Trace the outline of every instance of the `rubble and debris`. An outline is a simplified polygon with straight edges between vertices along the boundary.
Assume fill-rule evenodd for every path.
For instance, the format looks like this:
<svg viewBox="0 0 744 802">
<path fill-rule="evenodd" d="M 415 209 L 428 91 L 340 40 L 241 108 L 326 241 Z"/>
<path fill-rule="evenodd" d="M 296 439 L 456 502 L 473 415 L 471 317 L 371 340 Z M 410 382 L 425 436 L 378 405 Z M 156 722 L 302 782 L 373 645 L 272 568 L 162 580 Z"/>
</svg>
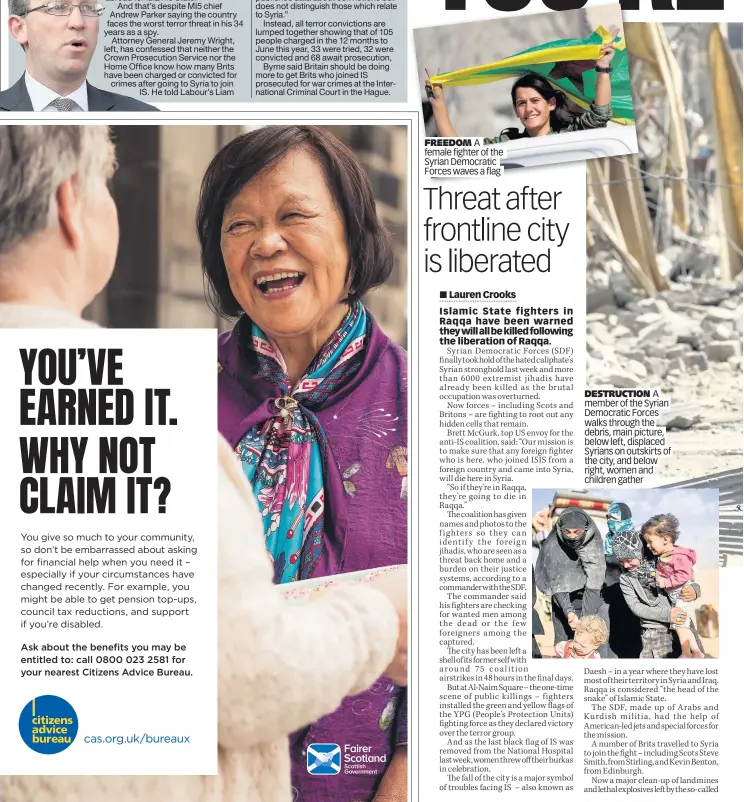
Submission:
<svg viewBox="0 0 744 802">
<path fill-rule="evenodd" d="M 635 297 L 629 302 L 624 298 L 622 306 L 605 304 L 587 315 L 587 379 L 590 384 L 622 387 L 663 386 L 669 383 L 670 374 L 694 378 L 713 369 L 729 374 L 731 399 L 740 397 L 738 369 L 742 354 L 741 329 L 743 313 L 740 283 L 721 284 L 713 279 L 692 284 L 670 283 L 670 288 L 653 298 Z M 715 293 L 719 305 L 710 305 L 715 290 L 723 288 L 727 291 Z"/>
<path fill-rule="evenodd" d="M 722 557 L 736 555 L 741 559 L 744 549 L 744 542 L 742 520 L 742 510 L 744 498 L 744 477 L 741 467 L 717 473 L 696 474 L 694 478 L 687 478 L 674 483 L 662 486 L 670 488 L 718 489 L 719 505 L 719 523 L 720 553 Z M 727 561 L 722 559 L 721 565 L 726 565 Z"/>
<path fill-rule="evenodd" d="M 667 410 L 663 410 L 658 419 L 659 424 L 668 430 L 677 429 L 688 429 L 700 422 L 702 417 L 700 408 L 695 405 L 689 404 L 687 405 L 676 405 Z"/>
<path fill-rule="evenodd" d="M 628 46 L 634 45 L 638 65 L 634 80 L 634 97 L 644 99 L 636 108 L 639 155 L 588 163 L 587 385 L 626 388 L 657 388 L 672 404 L 658 420 L 667 429 L 667 444 L 673 447 L 673 456 L 659 463 L 659 475 L 673 477 L 742 467 L 742 335 L 743 331 L 741 221 L 720 211 L 737 206 L 741 195 L 740 149 L 727 148 L 725 165 L 718 161 L 725 145 L 715 107 L 722 100 L 712 91 L 707 59 L 726 46 L 715 26 L 630 24 L 625 26 Z M 741 108 L 736 115 L 729 115 L 727 124 L 737 128 L 727 140 L 741 142 Z M 732 71 L 731 64 L 721 62 L 716 69 Z M 686 75 L 684 83 L 672 79 L 675 72 Z M 658 64 L 666 64 L 671 70 L 657 70 Z"/>
</svg>

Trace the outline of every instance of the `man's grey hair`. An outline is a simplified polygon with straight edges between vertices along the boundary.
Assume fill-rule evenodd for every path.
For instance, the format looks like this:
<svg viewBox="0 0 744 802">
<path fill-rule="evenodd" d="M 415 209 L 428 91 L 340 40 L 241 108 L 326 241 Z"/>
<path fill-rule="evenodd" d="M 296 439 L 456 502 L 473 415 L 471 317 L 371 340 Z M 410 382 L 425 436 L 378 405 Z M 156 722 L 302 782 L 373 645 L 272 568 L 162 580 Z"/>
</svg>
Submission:
<svg viewBox="0 0 744 802">
<path fill-rule="evenodd" d="M 13 15 L 22 16 L 29 10 L 29 0 L 8 0 L 9 15 Z"/>
<path fill-rule="evenodd" d="M 2 125 L 0 129 L 0 254 L 7 253 L 23 240 L 54 225 L 57 213 L 56 192 L 63 182 L 71 178 L 82 195 L 97 180 L 111 178 L 115 169 L 115 154 L 108 127 L 81 125 Z"/>
<path fill-rule="evenodd" d="M 28 12 L 30 5 L 28 0 L 8 0 L 9 15 L 22 16 Z M 25 45 L 18 43 L 25 52 L 26 48 Z"/>
</svg>

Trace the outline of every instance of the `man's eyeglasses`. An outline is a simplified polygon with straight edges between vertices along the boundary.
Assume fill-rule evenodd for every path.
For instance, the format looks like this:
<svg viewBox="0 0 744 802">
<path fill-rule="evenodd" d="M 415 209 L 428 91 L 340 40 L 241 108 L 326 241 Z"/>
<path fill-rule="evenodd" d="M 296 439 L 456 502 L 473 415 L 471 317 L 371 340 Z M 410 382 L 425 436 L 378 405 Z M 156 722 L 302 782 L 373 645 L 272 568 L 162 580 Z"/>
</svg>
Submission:
<svg viewBox="0 0 744 802">
<path fill-rule="evenodd" d="M 81 15 L 88 17 L 97 17 L 101 15 L 104 10 L 104 6 L 99 3 L 84 2 L 75 4 L 66 0 L 58 0 L 55 2 L 50 2 L 30 9 L 20 16 L 26 16 L 31 13 L 38 10 L 44 10 L 47 14 L 55 16 L 70 16 L 75 7 L 79 8 Z"/>
</svg>

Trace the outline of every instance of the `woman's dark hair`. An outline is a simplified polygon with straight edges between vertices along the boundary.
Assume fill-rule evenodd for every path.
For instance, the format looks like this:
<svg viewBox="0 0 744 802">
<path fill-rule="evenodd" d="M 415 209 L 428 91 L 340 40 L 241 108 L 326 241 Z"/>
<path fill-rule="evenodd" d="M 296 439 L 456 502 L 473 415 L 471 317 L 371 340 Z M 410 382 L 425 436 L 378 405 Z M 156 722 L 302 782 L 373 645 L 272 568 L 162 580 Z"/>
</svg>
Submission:
<svg viewBox="0 0 744 802">
<path fill-rule="evenodd" d="M 670 536 L 672 543 L 676 543 L 680 535 L 680 523 L 677 517 L 670 513 L 653 516 L 641 526 L 641 536 L 643 536 L 648 532 L 653 535 L 664 536 Z"/>
<path fill-rule="evenodd" d="M 221 248 L 221 232 L 224 210 L 241 189 L 262 173 L 272 168 L 293 150 L 302 149 L 318 160 L 324 172 L 326 183 L 343 218 L 349 256 L 346 280 L 350 288 L 345 301 L 352 304 L 371 289 L 384 283 L 393 269 L 393 252 L 390 235 L 378 218 L 374 196 L 368 177 L 351 150 L 335 136 L 323 128 L 314 126 L 267 126 L 237 137 L 220 150 L 209 165 L 203 177 L 196 217 L 196 226 L 200 244 L 202 268 L 206 283 L 207 303 L 222 317 L 236 317 L 243 311 L 231 290 Z"/>
<path fill-rule="evenodd" d="M 556 104 L 555 109 L 550 112 L 550 121 L 551 129 L 559 131 L 567 127 L 574 118 L 581 115 L 583 111 L 579 106 L 569 100 L 564 92 L 555 88 L 547 79 L 536 73 L 528 73 L 515 81 L 511 89 L 512 104 L 516 107 L 517 99 L 517 89 L 522 88 L 535 89 L 546 101 L 555 100 Z"/>
</svg>

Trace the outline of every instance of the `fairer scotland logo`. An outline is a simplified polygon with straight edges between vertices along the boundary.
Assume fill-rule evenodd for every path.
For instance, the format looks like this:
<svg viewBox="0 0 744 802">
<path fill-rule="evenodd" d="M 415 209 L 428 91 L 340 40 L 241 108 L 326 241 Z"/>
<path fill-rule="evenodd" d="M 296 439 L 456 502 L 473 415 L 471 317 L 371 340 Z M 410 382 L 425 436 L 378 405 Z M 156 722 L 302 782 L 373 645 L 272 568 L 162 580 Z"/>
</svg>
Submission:
<svg viewBox="0 0 744 802">
<path fill-rule="evenodd" d="M 341 752 L 339 744 L 327 743 L 317 743 L 308 745 L 307 754 L 307 770 L 310 775 L 335 775 L 340 773 L 341 769 Z"/>
<path fill-rule="evenodd" d="M 343 762 L 343 774 L 366 774 L 370 775 L 382 773 L 387 760 L 387 754 L 377 755 L 371 754 L 372 747 L 367 746 L 344 744 L 343 755 L 340 745 L 332 743 L 317 743 L 308 745 L 307 754 L 307 770 L 309 774 L 319 776 L 338 775 L 341 771 Z"/>
</svg>

